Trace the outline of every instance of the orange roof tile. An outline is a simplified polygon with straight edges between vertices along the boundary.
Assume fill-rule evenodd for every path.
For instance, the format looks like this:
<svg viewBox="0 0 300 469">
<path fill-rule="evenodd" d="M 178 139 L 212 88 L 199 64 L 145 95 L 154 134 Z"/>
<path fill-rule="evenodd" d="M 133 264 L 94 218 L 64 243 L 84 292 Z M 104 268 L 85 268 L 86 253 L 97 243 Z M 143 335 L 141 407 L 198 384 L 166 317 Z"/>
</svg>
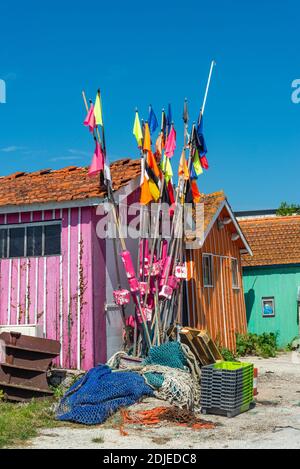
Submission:
<svg viewBox="0 0 300 469">
<path fill-rule="evenodd" d="M 239 220 L 239 223 L 250 245 L 253 252 L 253 258 L 245 254 L 242 258 L 243 266 L 254 266 L 286 264 L 300 263 L 300 216 L 293 216 L 283 217 L 273 217 L 255 218 Z"/>
<path fill-rule="evenodd" d="M 86 199 L 96 197 L 105 197 L 106 191 L 105 186 L 99 187 L 99 177 L 88 177 L 88 168 L 84 167 L 71 166 L 58 170 L 45 169 L 30 173 L 19 172 L 6 176 L 0 178 L 0 206 L 11 205 L 17 206 L 26 204 L 78 200 Z M 127 158 L 116 161 L 111 164 L 111 172 L 114 190 L 120 189 L 140 174 L 140 161 Z"/>
<path fill-rule="evenodd" d="M 202 194 L 201 201 L 204 205 L 204 229 L 206 232 L 206 230 L 213 219 L 220 206 L 226 199 L 225 193 L 223 191 L 220 191 L 209 194 Z"/>
</svg>

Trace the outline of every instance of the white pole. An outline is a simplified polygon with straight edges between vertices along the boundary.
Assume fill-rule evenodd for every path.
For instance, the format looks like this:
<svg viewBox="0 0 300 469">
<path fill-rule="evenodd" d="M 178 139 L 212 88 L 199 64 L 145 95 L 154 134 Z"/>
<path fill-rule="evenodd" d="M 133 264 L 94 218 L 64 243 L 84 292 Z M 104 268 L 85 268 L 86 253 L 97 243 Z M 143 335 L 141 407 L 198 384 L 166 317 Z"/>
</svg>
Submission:
<svg viewBox="0 0 300 469">
<path fill-rule="evenodd" d="M 217 63 L 213 60 L 212 60 L 209 73 L 208 79 L 205 91 L 202 107 L 200 111 L 198 124 L 199 124 L 204 113 L 207 99 L 208 92 L 211 80 L 213 69 L 216 64 Z"/>
</svg>

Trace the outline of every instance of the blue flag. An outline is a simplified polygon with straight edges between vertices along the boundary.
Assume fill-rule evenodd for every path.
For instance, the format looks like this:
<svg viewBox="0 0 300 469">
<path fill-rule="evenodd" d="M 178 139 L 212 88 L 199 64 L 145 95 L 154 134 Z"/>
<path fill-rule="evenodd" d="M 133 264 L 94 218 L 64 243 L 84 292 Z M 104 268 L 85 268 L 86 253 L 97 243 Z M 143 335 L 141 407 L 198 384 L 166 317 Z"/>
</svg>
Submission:
<svg viewBox="0 0 300 469">
<path fill-rule="evenodd" d="M 203 117 L 202 115 L 200 122 L 197 127 L 197 132 L 198 148 L 200 157 L 201 157 L 205 156 L 207 152 L 207 148 L 206 143 L 204 138 L 203 129 Z"/>
<path fill-rule="evenodd" d="M 194 166 L 193 162 L 191 165 L 190 174 L 190 178 L 191 180 L 195 180 L 198 179 L 198 176 L 194 167 Z"/>
<path fill-rule="evenodd" d="M 168 104 L 167 120 L 167 125 L 168 129 L 170 129 L 172 122 L 172 115 L 171 104 Z"/>
<path fill-rule="evenodd" d="M 155 114 L 151 105 L 149 107 L 149 112 L 148 123 L 151 135 L 155 131 L 158 126 L 158 122 Z"/>
</svg>

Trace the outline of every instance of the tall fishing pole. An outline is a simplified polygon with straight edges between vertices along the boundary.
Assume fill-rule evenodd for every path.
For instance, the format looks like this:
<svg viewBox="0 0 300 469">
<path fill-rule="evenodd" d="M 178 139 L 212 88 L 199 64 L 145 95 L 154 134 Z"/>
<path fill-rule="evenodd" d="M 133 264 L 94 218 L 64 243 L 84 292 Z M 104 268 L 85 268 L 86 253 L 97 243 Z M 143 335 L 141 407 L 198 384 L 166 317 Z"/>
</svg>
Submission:
<svg viewBox="0 0 300 469">
<path fill-rule="evenodd" d="M 204 95 L 202 106 L 200 110 L 198 121 L 198 126 L 200 125 L 205 109 L 212 75 L 213 69 L 216 63 L 213 59 L 210 66 L 209 73 Z M 193 142 L 193 132 L 196 131 L 194 123 L 189 144 L 189 156 L 187 165 L 189 174 L 189 182 L 190 180 L 190 171 L 192 159 L 194 153 Z M 174 235 L 178 223 L 177 216 L 179 219 L 181 211 L 179 211 L 178 216 L 175 210 L 173 220 L 171 233 Z M 169 247 L 170 256 L 172 256 L 176 245 L 176 241 L 173 237 L 170 242 Z M 184 203 L 186 194 L 187 186 L 187 181 L 185 180 L 183 184 L 183 189 L 182 194 L 181 203 Z M 165 283 L 169 276 L 171 266 L 169 265 L 167 269 Z M 163 303 L 161 313 L 163 315 L 164 308 L 167 306 Z M 177 190 L 179 191 L 180 187 L 180 178 L 179 178 Z M 183 134 L 187 136 L 187 133 Z"/>
<path fill-rule="evenodd" d="M 112 211 L 117 232 L 120 243 L 123 251 L 126 251 L 126 246 L 125 241 L 123 237 L 121 229 L 121 224 L 117 212 L 117 205 L 114 197 L 111 178 L 106 174 L 104 175 L 107 188 L 108 196 L 112 203 Z M 136 307 L 139 311 L 144 326 L 146 338 L 149 346 L 151 346 L 151 342 L 147 325 L 145 321 L 143 312 L 138 298 L 136 295 L 134 299 Z M 102 125 L 102 141 L 104 154 L 106 159 L 106 145 L 105 140 L 104 125 Z M 116 257 L 116 269 L 117 279 L 118 283 L 121 283 L 120 276 L 118 260 Z M 88 106 L 84 90 L 82 92 L 83 100 L 88 113 Z M 126 325 L 125 313 L 124 309 L 124 305 L 121 305 L 122 315 Z M 99 142 L 101 142 L 101 139 L 98 127 L 97 128 L 97 134 Z M 101 103 L 101 98 L 100 91 L 99 88 L 97 92 Z M 114 248 L 114 253 L 117 253 L 117 246 L 115 243 Z M 116 243 L 116 239 L 113 235 L 113 242 Z M 120 290 L 121 285 L 117 286 Z M 95 135 L 93 131 L 94 139 Z"/>
</svg>

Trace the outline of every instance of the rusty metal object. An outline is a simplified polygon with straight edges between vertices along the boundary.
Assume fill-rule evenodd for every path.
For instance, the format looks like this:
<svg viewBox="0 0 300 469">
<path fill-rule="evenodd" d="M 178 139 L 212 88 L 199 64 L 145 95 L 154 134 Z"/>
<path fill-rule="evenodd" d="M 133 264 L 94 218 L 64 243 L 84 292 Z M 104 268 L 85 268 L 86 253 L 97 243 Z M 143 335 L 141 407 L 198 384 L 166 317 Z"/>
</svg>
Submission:
<svg viewBox="0 0 300 469">
<path fill-rule="evenodd" d="M 47 380 L 47 372 L 51 365 L 52 360 L 60 354 L 60 344 L 58 341 L 28 336 L 15 332 L 3 332 L 0 336 L 0 343 L 2 343 L 2 350 L 0 354 L 0 387 L 3 391 L 6 399 L 14 401 L 27 401 L 33 398 L 43 398 L 51 396 L 53 393 L 49 388 Z"/>
</svg>

